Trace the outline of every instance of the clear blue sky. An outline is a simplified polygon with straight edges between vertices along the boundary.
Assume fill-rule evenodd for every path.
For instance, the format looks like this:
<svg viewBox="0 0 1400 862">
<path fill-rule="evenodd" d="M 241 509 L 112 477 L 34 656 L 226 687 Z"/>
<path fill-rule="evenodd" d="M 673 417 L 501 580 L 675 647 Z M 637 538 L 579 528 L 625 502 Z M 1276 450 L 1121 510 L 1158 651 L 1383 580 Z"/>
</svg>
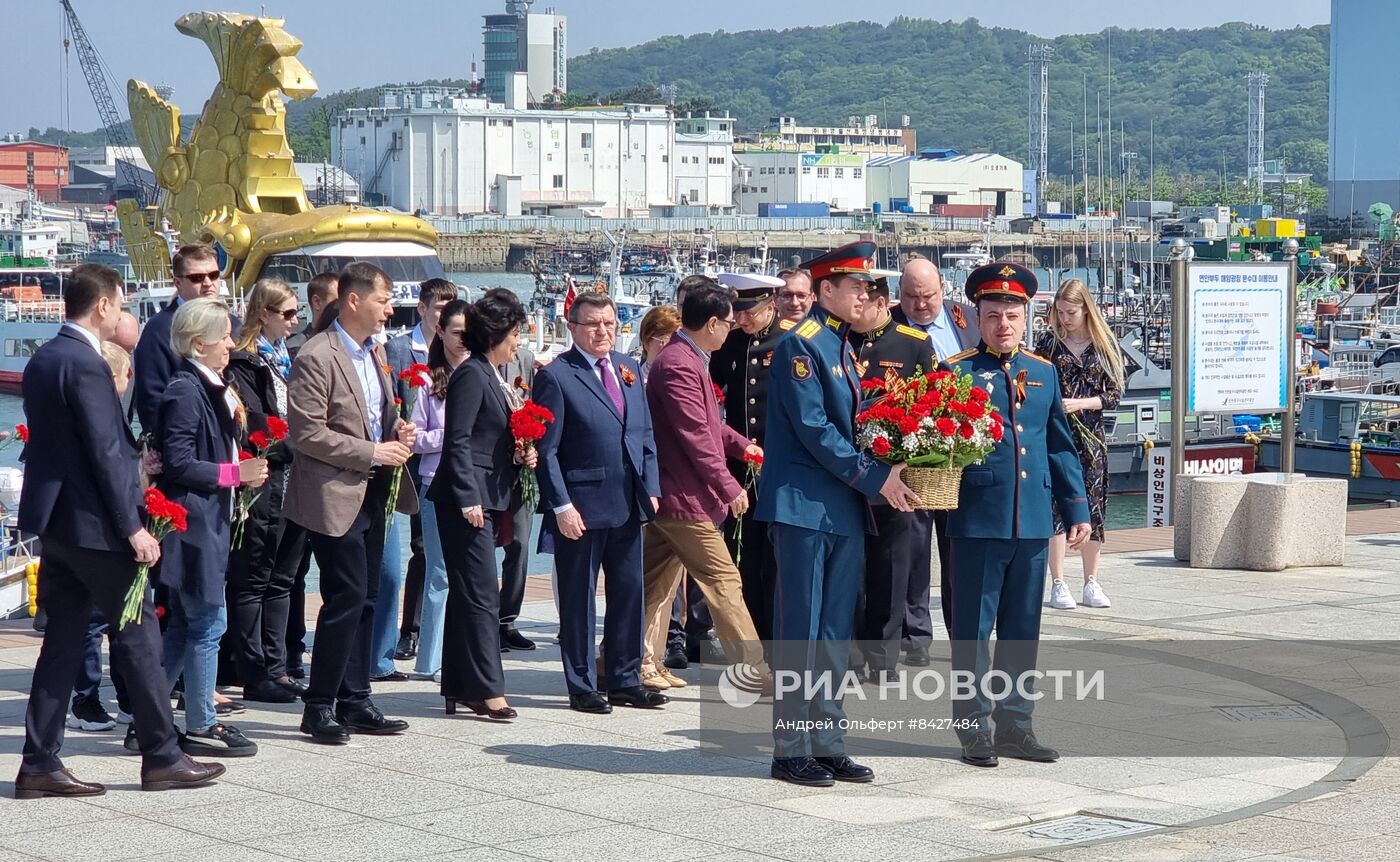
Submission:
<svg viewBox="0 0 1400 862">
<path fill-rule="evenodd" d="M 504 11 L 504 0 L 288 0 L 202 4 L 197 0 L 70 0 L 120 85 L 118 108 L 125 116 L 125 81 L 131 77 L 175 87 L 174 100 L 184 112 L 198 112 L 217 81 L 211 56 L 203 44 L 174 30 L 173 23 L 180 15 L 203 8 L 285 17 L 288 30 L 306 44 L 300 55 L 325 93 L 388 82 L 467 77 L 473 58 L 480 62 L 482 14 Z M 699 4 L 674 0 L 538 0 L 537 12 L 551 4 L 569 18 L 569 54 L 585 53 L 590 48 L 632 45 L 666 34 L 784 28 L 835 23 L 861 18 L 884 23 L 899 15 L 958 20 L 974 16 L 985 25 L 1021 29 L 1044 36 L 1097 31 L 1109 26 L 1129 28 L 1200 27 L 1241 20 L 1280 29 L 1328 22 L 1329 0 L 1271 0 L 1259 3 L 1227 3 L 1184 0 L 1174 3 L 1107 3 L 1097 0 L 878 0 L 858 4 L 845 0 L 708 0 Z M 6 23 L 4 87 L 0 87 L 0 133 L 64 125 L 63 96 L 66 82 L 72 129 L 88 131 L 100 125 L 75 53 L 70 52 L 65 76 L 59 0 L 0 0 L 0 19 Z"/>
</svg>

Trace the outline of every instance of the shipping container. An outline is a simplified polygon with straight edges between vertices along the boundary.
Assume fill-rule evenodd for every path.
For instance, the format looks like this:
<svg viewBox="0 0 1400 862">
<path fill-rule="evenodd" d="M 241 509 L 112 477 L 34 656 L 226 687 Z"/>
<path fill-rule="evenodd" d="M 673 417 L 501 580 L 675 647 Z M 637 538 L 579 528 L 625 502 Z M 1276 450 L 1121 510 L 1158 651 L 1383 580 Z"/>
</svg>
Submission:
<svg viewBox="0 0 1400 862">
<path fill-rule="evenodd" d="M 808 218 L 824 218 L 830 216 L 830 205 L 824 202 L 794 202 L 790 203 L 759 203 L 758 208 L 758 216 L 763 217 Z"/>
<path fill-rule="evenodd" d="M 931 209 L 931 214 L 948 217 L 959 218 L 986 218 L 995 215 L 995 206 L 984 204 L 932 204 Z"/>
</svg>

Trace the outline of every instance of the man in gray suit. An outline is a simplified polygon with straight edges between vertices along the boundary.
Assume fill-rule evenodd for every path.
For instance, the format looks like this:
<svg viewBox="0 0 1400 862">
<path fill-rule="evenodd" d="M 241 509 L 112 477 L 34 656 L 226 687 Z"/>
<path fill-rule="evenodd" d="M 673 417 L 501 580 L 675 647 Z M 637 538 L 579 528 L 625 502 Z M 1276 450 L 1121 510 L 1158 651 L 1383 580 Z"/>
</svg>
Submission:
<svg viewBox="0 0 1400 862">
<path fill-rule="evenodd" d="M 976 307 L 946 298 L 940 271 L 932 261 L 921 257 L 908 259 L 901 273 L 898 308 L 891 310 L 894 321 L 925 331 L 929 334 L 940 362 L 981 343 Z M 929 607 L 930 573 L 919 572 L 910 575 L 903 633 L 907 649 L 906 664 L 925 667 L 929 662 L 928 645 L 932 637 Z M 939 551 L 940 585 L 945 627 L 951 631 L 950 576 L 950 543 L 947 536 L 947 512 L 943 510 L 915 510 L 919 526 L 911 540 L 924 543 L 924 548 L 936 536 Z"/>
<path fill-rule="evenodd" d="M 396 531 L 387 537 L 374 630 L 373 656 L 377 666 L 371 673 L 376 678 L 400 681 L 408 677 L 394 669 L 392 660 L 406 660 L 416 657 L 425 567 L 421 521 L 417 514 L 410 517 L 410 557 L 405 571 L 399 572 L 400 546 Z M 418 323 L 408 332 L 388 340 L 384 348 L 394 377 L 395 393 L 405 417 L 410 400 L 409 384 L 399 378 L 400 374 L 414 364 L 427 364 L 430 350 L 438 334 L 438 322 L 443 308 L 452 300 L 458 298 L 458 287 L 448 279 L 434 278 L 423 282 L 419 288 L 417 311 Z M 397 612 L 400 584 L 403 592 L 403 607 L 397 643 L 392 640 L 394 620 L 387 618 Z M 419 466 L 418 455 L 408 461 L 408 470 L 417 482 Z"/>
<path fill-rule="evenodd" d="M 536 649 L 536 644 L 517 630 L 514 625 L 523 604 L 529 556 L 529 541 L 535 512 L 522 503 L 520 491 L 518 487 L 512 490 L 510 530 L 509 535 L 498 535 L 498 543 L 504 550 L 501 579 L 500 612 L 500 642 L 503 651 Z M 533 352 L 522 344 L 518 349 L 515 359 L 501 368 L 502 378 L 517 391 L 522 399 L 529 399 L 534 380 L 535 360 Z"/>
</svg>

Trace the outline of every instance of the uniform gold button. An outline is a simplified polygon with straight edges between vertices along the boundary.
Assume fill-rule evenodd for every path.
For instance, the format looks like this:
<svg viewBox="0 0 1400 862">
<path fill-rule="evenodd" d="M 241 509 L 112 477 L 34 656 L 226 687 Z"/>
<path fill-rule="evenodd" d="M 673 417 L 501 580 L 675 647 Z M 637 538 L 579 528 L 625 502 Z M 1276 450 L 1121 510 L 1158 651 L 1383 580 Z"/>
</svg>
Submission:
<svg viewBox="0 0 1400 862">
<path fill-rule="evenodd" d="M 749 420 L 749 424 L 753 425 L 756 424 L 756 418 L 751 417 Z"/>
<path fill-rule="evenodd" d="M 1025 479 L 1029 476 L 1028 475 L 1027 471 L 1023 470 L 1021 471 L 1020 472 L 1020 477 L 1021 479 Z"/>
<path fill-rule="evenodd" d="M 1021 455 L 1025 455 L 1027 454 L 1027 450 L 1024 446 L 1020 448 L 1020 453 Z"/>
<path fill-rule="evenodd" d="M 750 378 L 748 382 L 752 385 L 756 385 L 757 381 L 756 378 Z"/>
<path fill-rule="evenodd" d="M 756 404 L 756 399 L 752 398 L 750 398 L 748 402 L 751 406 Z"/>
<path fill-rule="evenodd" d="M 751 442 L 757 444 L 758 442 L 756 437 L 753 437 L 749 438 Z"/>
<path fill-rule="evenodd" d="M 752 365 L 756 365 L 758 363 L 758 359 L 756 357 L 751 359 L 751 363 Z"/>
<path fill-rule="evenodd" d="M 1002 366 L 1004 370 L 1009 370 L 1010 368 L 1010 363 L 1008 362 L 1004 362 Z"/>
<path fill-rule="evenodd" d="M 1025 430 L 1024 429 L 1022 425 L 1018 423 L 1015 427 L 1016 427 L 1017 432 L 1022 432 Z"/>
</svg>

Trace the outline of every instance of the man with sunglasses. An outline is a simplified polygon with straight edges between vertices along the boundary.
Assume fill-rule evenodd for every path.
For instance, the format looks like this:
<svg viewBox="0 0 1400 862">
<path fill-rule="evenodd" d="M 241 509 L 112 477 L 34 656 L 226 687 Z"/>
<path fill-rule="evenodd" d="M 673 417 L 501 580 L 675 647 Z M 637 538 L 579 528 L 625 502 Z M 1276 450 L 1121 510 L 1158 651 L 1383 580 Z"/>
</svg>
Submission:
<svg viewBox="0 0 1400 862">
<path fill-rule="evenodd" d="M 176 291 L 175 296 L 165 307 L 148 321 L 142 332 L 134 353 L 134 403 L 143 433 L 149 433 L 154 429 L 159 405 L 166 386 L 180 362 L 171 346 L 170 335 L 174 313 L 184 302 L 201 297 L 218 297 L 221 274 L 215 250 L 208 245 L 192 244 L 181 247 L 172 258 L 172 280 Z M 235 317 L 232 332 L 238 332 L 239 324 Z"/>
<path fill-rule="evenodd" d="M 724 392 L 725 423 L 759 447 L 764 439 L 768 384 L 774 349 L 780 337 L 797 324 L 779 316 L 775 294 L 787 286 L 781 278 L 752 273 L 721 273 L 717 281 L 735 291 L 734 309 L 737 328 L 711 357 L 710 372 L 715 385 Z M 741 573 L 744 598 L 761 640 L 771 639 L 776 565 L 766 525 L 753 523 L 752 508 L 742 515 L 741 542 L 735 540 L 735 519 L 731 517 L 724 525 L 726 541 Z M 729 459 L 729 471 L 742 485 L 748 478 L 748 465 L 741 460 Z M 755 501 L 753 493 L 749 495 L 750 507 Z"/>
</svg>

